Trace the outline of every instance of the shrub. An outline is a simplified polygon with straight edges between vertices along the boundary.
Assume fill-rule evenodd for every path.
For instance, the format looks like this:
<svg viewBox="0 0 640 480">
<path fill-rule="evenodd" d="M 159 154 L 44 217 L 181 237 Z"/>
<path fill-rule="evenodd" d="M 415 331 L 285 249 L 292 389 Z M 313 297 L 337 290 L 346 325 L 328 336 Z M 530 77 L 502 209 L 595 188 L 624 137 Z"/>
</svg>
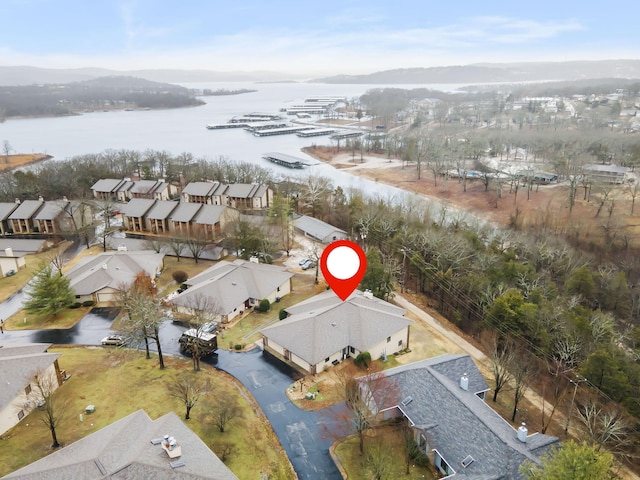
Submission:
<svg viewBox="0 0 640 480">
<path fill-rule="evenodd" d="M 75 309 L 79 308 L 83 305 L 79 302 L 75 302 L 68 308 Z"/>
<path fill-rule="evenodd" d="M 82 301 L 82 306 L 85 307 L 93 306 L 95 304 L 93 300 L 88 300 L 83 302 Z"/>
<path fill-rule="evenodd" d="M 234 350 L 240 350 L 242 349 L 242 345 L 240 344 L 236 344 L 234 348 L 236 349 Z"/>
<path fill-rule="evenodd" d="M 185 271 L 181 270 L 177 270 L 172 273 L 172 277 L 177 284 L 182 284 L 187 281 L 188 277 L 188 275 Z"/>
<path fill-rule="evenodd" d="M 188 289 L 188 285 L 186 283 L 182 283 L 180 286 L 180 289 L 184 290 L 183 291 Z"/>
<path fill-rule="evenodd" d="M 363 368 L 367 368 L 369 365 L 371 361 L 371 356 L 369 352 L 363 352 L 359 354 L 358 354 L 356 358 L 354 360 L 354 364 L 359 367 Z"/>
<path fill-rule="evenodd" d="M 264 299 L 260 301 L 258 309 L 261 312 L 268 312 L 270 309 L 270 302 L 268 299 Z"/>
<path fill-rule="evenodd" d="M 288 315 L 285 309 L 281 309 L 279 312 L 279 320 L 284 320 Z"/>
</svg>

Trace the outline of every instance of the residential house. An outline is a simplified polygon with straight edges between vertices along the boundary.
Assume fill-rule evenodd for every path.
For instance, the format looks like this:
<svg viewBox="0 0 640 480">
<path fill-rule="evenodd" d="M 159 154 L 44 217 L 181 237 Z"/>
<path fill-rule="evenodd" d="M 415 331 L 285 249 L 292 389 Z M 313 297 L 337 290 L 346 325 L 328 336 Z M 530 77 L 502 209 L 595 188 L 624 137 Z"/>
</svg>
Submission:
<svg viewBox="0 0 640 480">
<path fill-rule="evenodd" d="M 611 183 L 619 184 L 626 183 L 628 180 L 631 169 L 627 167 L 613 165 L 594 164 L 590 165 L 585 165 L 583 169 L 586 175 L 594 182 Z"/>
<path fill-rule="evenodd" d="M 11 247 L 8 247 L 1 251 L 0 252 L 0 275 L 3 277 L 14 274 L 21 268 L 26 267 L 25 254 L 26 253 L 14 252 Z"/>
<path fill-rule="evenodd" d="M 265 185 L 251 184 L 230 184 L 225 192 L 228 206 L 242 210 L 256 210 L 269 208 L 273 201 L 273 191 Z"/>
<path fill-rule="evenodd" d="M 217 312 L 221 322 L 225 323 L 242 314 L 247 310 L 259 304 L 261 300 L 266 299 L 273 303 L 292 291 L 291 279 L 294 274 L 287 272 L 284 267 L 250 262 L 239 259 L 233 262 L 221 261 L 208 269 L 185 282 L 188 288 L 169 301 L 177 311 L 184 313 L 191 313 L 196 310 L 206 307 Z"/>
<path fill-rule="evenodd" d="M 203 205 L 199 203 L 189 203 L 182 200 L 172 212 L 169 218 L 170 230 L 178 234 L 186 236 L 193 234 L 193 227 L 195 218 Z"/>
<path fill-rule="evenodd" d="M 332 291 L 327 291 L 286 309 L 289 317 L 260 331 L 263 337 L 264 348 L 308 373 L 314 374 L 334 365 L 349 357 L 355 357 L 366 350 L 374 359 L 393 354 L 409 347 L 410 320 L 404 317 L 405 310 L 375 297 L 366 292 L 356 291 L 344 302 Z"/>
<path fill-rule="evenodd" d="M 116 479 L 191 480 L 198 479 L 223 480 L 237 480 L 236 476 L 182 420 L 173 411 L 152 421 L 144 410 L 139 410 L 113 423 L 4 477 L 23 480 L 37 480 L 45 478 L 50 480 L 79 479 L 89 480 Z M 174 442 L 165 445 L 165 434 Z"/>
<path fill-rule="evenodd" d="M 33 218 L 36 213 L 42 208 L 44 201 L 43 197 L 39 197 L 39 200 L 26 200 L 19 205 L 8 217 L 9 227 L 14 234 L 33 233 L 35 227 Z"/>
<path fill-rule="evenodd" d="M 347 232 L 313 217 L 303 215 L 293 220 L 294 228 L 306 236 L 322 243 L 327 244 L 333 241 L 347 239 L 348 237 Z"/>
<path fill-rule="evenodd" d="M 223 233 L 228 225 L 232 224 L 238 220 L 239 215 L 237 210 L 229 208 L 225 206 L 213 205 L 206 204 L 202 206 L 193 220 L 194 227 L 197 232 L 202 232 L 204 239 L 214 241 L 219 240 L 223 237 Z"/>
<path fill-rule="evenodd" d="M 185 202 L 193 203 L 217 205 L 227 205 L 227 200 L 225 195 L 225 191 L 228 186 L 216 181 L 212 182 L 189 182 L 182 191 L 182 197 Z"/>
<path fill-rule="evenodd" d="M 484 397 L 489 388 L 470 356 L 448 354 L 440 356 L 389 369 L 383 372 L 388 382 L 386 389 L 393 389 L 397 395 L 388 395 L 388 391 L 372 391 L 366 380 L 359 380 L 363 395 L 367 395 L 372 409 L 383 418 L 404 417 L 412 430 L 418 447 L 427 455 L 444 478 L 495 479 L 516 479 L 523 478 L 518 469 L 526 461 L 538 463 L 541 456 L 559 442 L 559 438 L 537 433 L 529 435 L 525 423 L 517 429 L 513 427 L 484 402 Z"/>
<path fill-rule="evenodd" d="M 89 204 L 85 202 L 73 201 L 68 201 L 64 196 L 62 200 L 45 201 L 41 209 L 33 216 L 34 229 L 41 233 L 52 234 L 57 234 L 72 233 L 84 227 L 92 226 L 93 220 L 93 210 Z"/>
<path fill-rule="evenodd" d="M 18 201 L 16 202 L 4 202 L 0 203 L 0 235 L 4 236 L 9 233 L 13 233 L 9 226 L 9 222 L 8 218 L 11 213 L 19 206 L 20 202 Z"/>
<path fill-rule="evenodd" d="M 100 179 L 90 187 L 93 192 L 94 198 L 101 200 L 114 200 L 125 201 L 127 197 L 125 192 L 134 184 L 128 179 Z"/>
<path fill-rule="evenodd" d="M 139 180 L 134 182 L 128 192 L 128 197 L 132 199 L 139 198 L 162 200 L 168 200 L 174 196 L 177 192 L 176 187 L 162 180 Z"/>
<path fill-rule="evenodd" d="M 39 400 L 36 384 L 36 375 L 48 382 L 47 387 L 54 389 L 63 383 L 65 375 L 59 368 L 58 359 L 61 354 L 48 352 L 49 344 L 9 344 L 3 345 L 0 349 L 0 398 L 0 435 L 17 424 L 36 407 Z"/>
<path fill-rule="evenodd" d="M 127 230 L 135 232 L 141 232 L 147 230 L 146 216 L 155 203 L 153 199 L 136 198 L 130 200 L 121 210 L 123 220 L 123 224 Z"/>
<path fill-rule="evenodd" d="M 155 279 L 163 269 L 164 254 L 153 251 L 138 251 L 134 252 L 120 251 L 106 252 L 93 256 L 82 257 L 65 275 L 69 280 L 78 302 L 91 300 L 97 303 L 117 301 L 119 294 L 133 283 L 137 275 L 143 272 Z"/>
<path fill-rule="evenodd" d="M 170 215 L 178 206 L 178 201 L 161 200 L 157 200 L 144 216 L 145 221 L 144 224 L 144 229 L 153 233 L 158 234 L 168 233 L 171 229 Z"/>
</svg>

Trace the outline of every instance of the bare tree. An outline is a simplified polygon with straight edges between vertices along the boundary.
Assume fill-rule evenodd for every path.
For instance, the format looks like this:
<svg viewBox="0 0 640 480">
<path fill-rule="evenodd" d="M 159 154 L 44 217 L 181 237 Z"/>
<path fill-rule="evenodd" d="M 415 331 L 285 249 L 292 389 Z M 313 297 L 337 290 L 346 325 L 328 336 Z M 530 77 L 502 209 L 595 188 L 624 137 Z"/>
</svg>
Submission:
<svg viewBox="0 0 640 480">
<path fill-rule="evenodd" d="M 242 418 L 242 410 L 233 397 L 229 396 L 223 396 L 225 397 L 218 398 L 214 404 L 209 406 L 208 410 L 212 420 L 212 422 L 216 427 L 220 433 L 225 432 L 229 423 L 236 418 Z"/>
<path fill-rule="evenodd" d="M 541 433 L 545 433 L 550 425 L 554 415 L 559 405 L 565 397 L 569 386 L 569 382 L 566 376 L 571 370 L 561 361 L 557 359 L 552 359 L 547 363 L 548 375 L 543 381 L 542 393 L 541 424 Z"/>
<path fill-rule="evenodd" d="M 185 407 L 185 420 L 189 420 L 191 411 L 199 400 L 201 396 L 206 395 L 210 390 L 210 386 L 208 382 L 191 375 L 181 375 L 172 382 L 167 384 L 168 395 L 175 398 L 183 403 Z"/>
<path fill-rule="evenodd" d="M 67 417 L 69 410 L 69 400 L 61 395 L 56 395 L 55 392 L 60 385 L 58 376 L 52 372 L 37 371 L 35 375 L 35 390 L 37 401 L 40 406 L 40 421 L 47 427 L 50 432 L 52 440 L 52 448 L 57 448 L 61 446 L 57 437 L 57 429 L 60 425 Z"/>
<path fill-rule="evenodd" d="M 186 237 L 180 236 L 167 237 L 166 244 L 169 249 L 176 257 L 179 263 L 181 256 L 185 249 L 187 244 L 187 240 Z"/>
<path fill-rule="evenodd" d="M 392 451 L 392 446 L 389 441 L 379 435 L 376 435 L 370 445 L 366 452 L 364 461 L 365 467 L 365 471 L 369 474 L 369 478 L 376 480 L 390 480 L 395 478 L 394 473 L 391 468 L 393 456 Z"/>
<path fill-rule="evenodd" d="M 633 447 L 634 443 L 632 433 L 632 424 L 624 415 L 620 406 L 614 405 L 603 406 L 590 397 L 582 406 L 578 408 L 577 415 L 580 424 L 580 428 L 592 444 L 596 446 L 598 451 L 603 448 L 618 456 L 629 456 L 629 452 Z"/>
<path fill-rule="evenodd" d="M 8 140 L 4 140 L 2 146 L 2 151 L 4 155 L 5 159 L 5 163 L 9 164 L 9 156 L 13 150 L 12 146 Z"/>
<path fill-rule="evenodd" d="M 146 239 L 143 243 L 143 248 L 148 250 L 152 250 L 156 252 L 156 253 L 160 253 L 163 247 L 166 243 L 166 239 L 158 237 L 151 237 Z"/>
<path fill-rule="evenodd" d="M 207 241 L 205 233 L 200 229 L 196 229 L 196 231 L 194 232 L 185 239 L 185 245 L 189 252 L 191 253 L 195 263 L 197 263 L 207 246 Z"/>
<path fill-rule="evenodd" d="M 514 392 L 514 403 L 511 420 L 514 423 L 519 403 L 523 398 L 531 382 L 534 378 L 537 372 L 537 364 L 536 359 L 524 350 L 526 349 L 519 348 L 514 354 L 512 358 L 511 365 L 514 387 L 513 394 Z"/>
<path fill-rule="evenodd" d="M 513 349 L 510 341 L 502 345 L 499 341 L 497 335 L 494 335 L 492 340 L 491 349 L 489 357 L 491 362 L 491 370 L 495 385 L 493 397 L 493 402 L 497 402 L 497 397 L 499 393 L 511 380 L 513 376 L 510 370 L 512 366 L 514 355 Z"/>
</svg>

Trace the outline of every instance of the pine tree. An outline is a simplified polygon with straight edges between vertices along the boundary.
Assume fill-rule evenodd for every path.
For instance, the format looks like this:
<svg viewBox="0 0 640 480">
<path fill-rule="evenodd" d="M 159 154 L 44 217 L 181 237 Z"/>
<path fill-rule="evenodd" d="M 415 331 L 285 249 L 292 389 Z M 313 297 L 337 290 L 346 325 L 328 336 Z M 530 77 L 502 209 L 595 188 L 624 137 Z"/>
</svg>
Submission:
<svg viewBox="0 0 640 480">
<path fill-rule="evenodd" d="M 64 310 L 71 306 L 75 300 L 75 294 L 67 277 L 58 275 L 49 264 L 40 268 L 32 282 L 28 300 L 24 302 L 24 309 L 28 312 L 39 316 L 54 317 Z"/>
</svg>

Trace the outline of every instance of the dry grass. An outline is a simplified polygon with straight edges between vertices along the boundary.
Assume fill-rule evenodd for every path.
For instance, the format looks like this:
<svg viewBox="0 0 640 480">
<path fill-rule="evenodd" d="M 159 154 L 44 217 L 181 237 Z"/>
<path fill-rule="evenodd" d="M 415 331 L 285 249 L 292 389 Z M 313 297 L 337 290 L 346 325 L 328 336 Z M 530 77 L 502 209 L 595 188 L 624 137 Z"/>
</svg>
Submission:
<svg viewBox="0 0 640 480">
<path fill-rule="evenodd" d="M 184 405 L 168 395 L 166 385 L 181 376 L 192 375 L 190 359 L 165 356 L 167 368 L 160 371 L 156 357 L 146 361 L 143 352 L 128 349 L 95 347 L 89 348 L 70 347 L 49 349 L 53 352 L 61 352 L 60 365 L 72 377 L 55 393 L 69 400 L 66 419 L 57 430 L 59 442 L 67 445 L 94 432 L 139 409 L 144 409 L 153 420 L 173 410 L 179 417 L 184 417 Z M 258 471 L 268 474 L 269 478 L 285 480 L 294 477 L 291 467 L 270 426 L 264 417 L 256 413 L 256 408 L 242 388 L 232 377 L 204 364 L 203 370 L 195 375 L 208 379 L 213 387 L 212 392 L 193 408 L 191 419 L 185 423 L 210 447 L 223 443 L 232 444 L 234 451 L 226 464 L 241 479 L 254 479 Z M 0 463 L 0 477 L 50 453 L 51 438 L 47 429 L 38 419 L 39 411 L 34 411 L 18 425 L 6 433 L 2 440 L 3 451 L 12 453 L 3 457 L 4 461 Z M 203 421 L 206 413 L 206 402 L 222 397 L 231 399 L 242 407 L 242 417 L 231 422 L 224 433 L 217 432 Z M 96 406 L 95 414 L 85 415 L 83 423 L 78 417 L 90 403 Z M 247 432 L 252 432 L 248 441 Z"/>
<path fill-rule="evenodd" d="M 46 160 L 53 158 L 52 156 L 43 154 L 16 154 L 12 155 L 7 155 L 9 156 L 1 155 L 0 158 L 0 171 L 10 170 L 16 168 Z"/>
<path fill-rule="evenodd" d="M 27 314 L 24 310 L 20 310 L 6 320 L 6 328 L 13 330 L 27 330 L 60 329 L 71 328 L 85 316 L 90 311 L 92 307 L 81 307 L 74 309 L 66 309 L 54 317 L 42 316 L 38 316 Z"/>
</svg>

